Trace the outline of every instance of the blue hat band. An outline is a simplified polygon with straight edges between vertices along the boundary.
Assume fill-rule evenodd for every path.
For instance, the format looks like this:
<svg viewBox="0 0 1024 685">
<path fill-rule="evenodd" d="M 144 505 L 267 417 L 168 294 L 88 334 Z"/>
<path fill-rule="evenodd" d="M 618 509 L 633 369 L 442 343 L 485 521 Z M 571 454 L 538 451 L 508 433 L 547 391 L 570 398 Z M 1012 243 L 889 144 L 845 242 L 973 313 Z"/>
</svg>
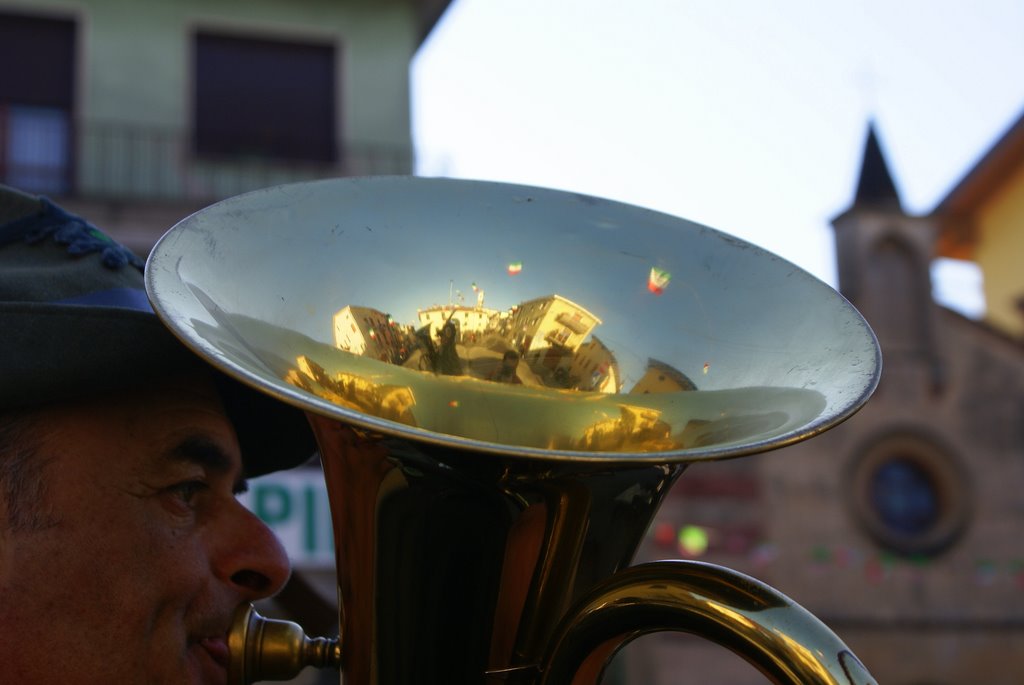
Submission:
<svg viewBox="0 0 1024 685">
<path fill-rule="evenodd" d="M 53 304 L 125 308 L 149 313 L 153 313 L 152 307 L 144 290 L 128 288 L 116 288 L 107 290 L 90 292 L 82 295 L 53 302 Z"/>
</svg>

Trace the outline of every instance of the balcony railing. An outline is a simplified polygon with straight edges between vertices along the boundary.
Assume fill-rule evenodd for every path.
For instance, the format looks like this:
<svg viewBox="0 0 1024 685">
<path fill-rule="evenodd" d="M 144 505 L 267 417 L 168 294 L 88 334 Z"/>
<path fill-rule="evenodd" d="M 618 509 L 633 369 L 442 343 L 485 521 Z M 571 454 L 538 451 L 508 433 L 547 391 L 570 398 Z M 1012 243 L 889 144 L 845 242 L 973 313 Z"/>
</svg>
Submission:
<svg viewBox="0 0 1024 685">
<path fill-rule="evenodd" d="M 338 161 L 331 163 L 266 158 L 257 155 L 207 157 L 196 154 L 189 131 L 160 127 L 105 123 L 80 123 L 66 128 L 59 141 L 45 130 L 34 132 L 35 139 L 27 139 L 23 129 L 20 140 L 9 140 L 11 134 L 0 125 L 0 181 L 32 192 L 124 201 L 210 201 L 277 184 L 342 176 L 409 174 L 413 168 L 413 154 L 410 146 L 398 145 L 343 143 L 333 156 Z M 18 155 L 4 152 L 19 149 Z"/>
</svg>

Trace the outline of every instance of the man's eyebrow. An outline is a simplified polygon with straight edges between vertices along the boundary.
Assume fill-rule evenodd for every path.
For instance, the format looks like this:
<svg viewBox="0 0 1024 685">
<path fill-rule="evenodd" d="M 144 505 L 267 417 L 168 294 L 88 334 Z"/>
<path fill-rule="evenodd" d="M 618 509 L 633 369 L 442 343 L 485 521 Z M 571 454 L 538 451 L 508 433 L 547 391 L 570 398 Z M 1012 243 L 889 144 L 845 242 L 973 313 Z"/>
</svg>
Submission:
<svg viewBox="0 0 1024 685">
<path fill-rule="evenodd" d="M 172 461 L 192 463 L 201 466 L 210 472 L 220 475 L 229 474 L 235 467 L 235 461 L 231 455 L 212 439 L 199 435 L 194 435 L 186 438 L 174 446 L 167 454 L 168 459 Z M 244 477 L 240 473 L 233 485 L 233 493 L 238 494 L 245 492 L 248 487 Z"/>
</svg>

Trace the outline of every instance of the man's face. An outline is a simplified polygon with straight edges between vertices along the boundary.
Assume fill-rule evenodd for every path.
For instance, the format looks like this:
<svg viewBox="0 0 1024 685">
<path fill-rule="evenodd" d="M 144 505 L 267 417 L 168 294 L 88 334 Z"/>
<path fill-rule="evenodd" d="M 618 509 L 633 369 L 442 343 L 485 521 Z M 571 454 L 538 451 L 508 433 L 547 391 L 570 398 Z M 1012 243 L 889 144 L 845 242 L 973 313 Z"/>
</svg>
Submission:
<svg viewBox="0 0 1024 685">
<path fill-rule="evenodd" d="M 226 634 L 238 605 L 274 594 L 284 585 L 290 572 L 286 555 L 272 533 L 236 500 L 236 494 L 243 486 L 238 442 L 211 384 L 206 378 L 182 378 L 127 397 L 51 408 L 42 417 L 46 431 L 36 457 L 44 459 L 42 516 L 45 526 L 12 532 L 0 517 L 0 659 L 5 681 L 21 683 L 224 683 L 227 652 Z"/>
</svg>

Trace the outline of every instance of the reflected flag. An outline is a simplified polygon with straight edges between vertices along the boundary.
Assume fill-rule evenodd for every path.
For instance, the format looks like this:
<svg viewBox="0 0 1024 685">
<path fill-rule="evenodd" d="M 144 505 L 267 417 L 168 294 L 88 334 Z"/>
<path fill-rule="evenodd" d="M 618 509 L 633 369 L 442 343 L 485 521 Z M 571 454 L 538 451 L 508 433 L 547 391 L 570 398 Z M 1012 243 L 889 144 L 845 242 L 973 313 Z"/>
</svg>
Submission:
<svg viewBox="0 0 1024 685">
<path fill-rule="evenodd" d="M 650 271 L 647 287 L 652 293 L 659 295 L 663 293 L 668 284 L 671 279 L 671 274 L 667 271 L 653 267 Z"/>
</svg>

